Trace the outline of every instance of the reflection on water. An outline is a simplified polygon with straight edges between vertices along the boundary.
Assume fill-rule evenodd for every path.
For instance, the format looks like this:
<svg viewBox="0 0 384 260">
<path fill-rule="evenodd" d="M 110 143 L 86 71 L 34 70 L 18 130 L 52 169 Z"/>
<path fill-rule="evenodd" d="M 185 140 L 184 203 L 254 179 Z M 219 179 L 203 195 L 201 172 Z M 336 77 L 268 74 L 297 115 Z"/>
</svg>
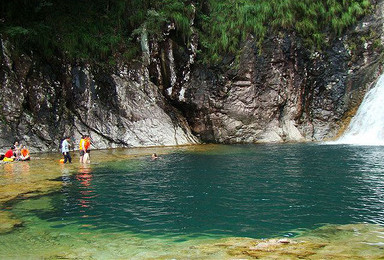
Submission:
<svg viewBox="0 0 384 260">
<path fill-rule="evenodd" d="M 344 224 L 365 222 L 384 224 L 381 188 L 382 163 L 377 161 L 384 151 L 378 146 L 376 151 L 363 148 L 342 146 L 292 145 L 264 145 L 260 146 L 224 146 L 206 153 L 200 151 L 194 152 L 184 151 L 161 156 L 162 160 L 152 161 L 147 157 L 138 157 L 134 159 L 113 161 L 98 165 L 87 165 L 77 166 L 75 175 L 69 175 L 63 171 L 62 176 L 63 185 L 62 192 L 52 196 L 54 203 L 54 210 L 37 212 L 38 217 L 52 222 L 64 219 L 68 223 L 76 223 L 80 225 L 106 230 L 122 231 L 165 236 L 214 234 L 218 235 L 243 236 L 260 238 L 274 236 L 291 236 L 295 234 L 290 231 L 300 228 L 310 229 L 323 223 Z"/>
<path fill-rule="evenodd" d="M 14 171 L 15 165 L 14 163 L 8 163 L 4 165 L 4 170 L 5 176 L 12 176 L 14 175 Z"/>
<path fill-rule="evenodd" d="M 77 211 L 77 215 L 81 218 L 86 218 L 90 217 L 93 201 L 96 197 L 92 183 L 93 176 L 92 171 L 91 165 L 87 164 L 80 164 L 77 173 L 73 176 L 69 175 L 65 168 L 63 166 L 62 177 L 63 187 L 61 192 L 64 196 L 62 200 L 63 204 L 61 205 L 64 215 L 73 214 L 73 210 Z M 75 201 L 70 196 L 70 190 L 74 182 L 75 182 L 78 187 L 77 193 Z M 92 226 L 87 224 L 83 224 L 82 226 L 87 227 Z"/>
<path fill-rule="evenodd" d="M 80 184 L 81 189 L 80 191 L 79 204 L 78 204 L 81 208 L 89 208 L 91 205 L 91 199 L 94 198 L 91 183 L 92 179 L 91 168 L 88 166 L 81 165 L 79 170 L 79 174 L 76 175 L 76 179 Z M 85 209 L 83 209 L 79 212 L 85 213 Z"/>
<path fill-rule="evenodd" d="M 211 239 L 230 236 L 261 238 L 280 236 L 290 237 L 326 224 L 358 224 L 347 227 L 332 226 L 324 232 L 311 233 L 307 236 L 322 237 L 329 236 L 332 241 L 320 242 L 337 244 L 341 247 L 355 242 L 360 251 L 364 241 L 364 250 L 373 250 L 384 241 L 380 236 L 371 240 L 365 238 L 375 232 L 383 232 L 375 226 L 358 226 L 359 222 L 384 225 L 383 182 L 384 177 L 383 148 L 311 145 L 239 145 L 235 146 L 210 146 L 205 151 L 201 147 L 174 151 L 167 154 L 163 153 L 160 160 L 150 161 L 151 151 L 141 156 L 131 155 L 132 151 L 113 151 L 114 161 L 107 160 L 95 151 L 93 161 L 97 164 L 85 165 L 55 165 L 62 184 L 60 192 L 34 200 L 26 200 L 14 205 L 12 212 L 25 221 L 27 227 L 18 231 L 31 240 L 30 250 L 37 251 L 38 235 L 44 241 L 55 241 L 64 248 L 84 239 L 90 242 L 97 252 L 120 252 L 116 257 L 134 256 L 138 259 L 156 251 L 167 252 L 171 244 L 177 252 Z M 19 235 L 15 232 L 5 236 L 0 236 L 0 256 L 2 238 L 6 245 L 17 240 Z M 200 249 L 195 252 L 188 250 L 189 254 L 203 254 L 214 249 Z M 81 248 L 76 246 L 72 253 L 77 258 Z M 342 238 L 331 235 L 342 229 Z M 85 258 L 95 255 L 85 249 L 89 255 L 79 256 Z M 29 176 L 34 176 L 34 170 L 30 169 Z M 12 170 L 13 176 L 18 171 Z"/>
<path fill-rule="evenodd" d="M 86 187 L 90 186 L 92 178 L 92 171 L 90 167 L 88 166 L 81 165 L 79 169 L 79 174 L 76 175 L 76 179 L 80 182 L 81 186 L 82 184 L 85 188 Z"/>
<path fill-rule="evenodd" d="M 29 162 L 16 162 L 12 163 L 5 163 L 3 166 L 4 172 L 4 176 L 9 177 L 13 177 L 21 175 L 28 175 L 30 170 L 30 166 Z"/>
</svg>

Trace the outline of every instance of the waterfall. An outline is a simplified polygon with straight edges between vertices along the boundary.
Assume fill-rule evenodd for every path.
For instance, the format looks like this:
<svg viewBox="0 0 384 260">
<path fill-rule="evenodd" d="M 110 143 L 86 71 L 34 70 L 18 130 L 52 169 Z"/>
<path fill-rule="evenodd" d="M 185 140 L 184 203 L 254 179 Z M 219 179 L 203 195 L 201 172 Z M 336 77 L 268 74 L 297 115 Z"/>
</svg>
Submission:
<svg viewBox="0 0 384 260">
<path fill-rule="evenodd" d="M 349 126 L 346 131 L 335 143 L 340 144 L 372 145 L 384 145 L 384 73 L 379 79 L 375 86 L 367 92 L 356 114 L 352 119 Z"/>
</svg>

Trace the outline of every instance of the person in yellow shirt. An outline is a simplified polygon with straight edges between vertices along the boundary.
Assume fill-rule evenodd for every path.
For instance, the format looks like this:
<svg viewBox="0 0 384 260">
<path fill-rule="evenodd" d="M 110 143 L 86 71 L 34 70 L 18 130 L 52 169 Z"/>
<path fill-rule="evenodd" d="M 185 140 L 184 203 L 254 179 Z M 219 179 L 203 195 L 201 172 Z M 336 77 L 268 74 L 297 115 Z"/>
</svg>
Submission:
<svg viewBox="0 0 384 260">
<path fill-rule="evenodd" d="M 82 137 L 79 143 L 79 147 L 80 159 L 80 163 L 81 163 L 85 162 L 83 161 L 84 155 L 86 152 L 85 143 L 86 141 L 85 136 L 82 136 Z"/>
</svg>

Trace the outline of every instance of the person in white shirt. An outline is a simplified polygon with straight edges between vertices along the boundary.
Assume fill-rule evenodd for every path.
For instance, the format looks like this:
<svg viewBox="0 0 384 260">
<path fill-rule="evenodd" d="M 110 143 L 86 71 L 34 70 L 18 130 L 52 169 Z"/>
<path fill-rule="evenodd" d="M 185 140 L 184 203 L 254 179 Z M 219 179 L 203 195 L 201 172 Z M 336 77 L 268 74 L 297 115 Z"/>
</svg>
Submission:
<svg viewBox="0 0 384 260">
<path fill-rule="evenodd" d="M 69 152 L 69 148 L 70 144 L 69 143 L 70 139 L 71 138 L 67 137 L 62 141 L 61 150 L 61 151 L 64 157 L 64 163 L 67 163 L 67 160 L 70 164 L 71 162 L 71 157 Z"/>
</svg>

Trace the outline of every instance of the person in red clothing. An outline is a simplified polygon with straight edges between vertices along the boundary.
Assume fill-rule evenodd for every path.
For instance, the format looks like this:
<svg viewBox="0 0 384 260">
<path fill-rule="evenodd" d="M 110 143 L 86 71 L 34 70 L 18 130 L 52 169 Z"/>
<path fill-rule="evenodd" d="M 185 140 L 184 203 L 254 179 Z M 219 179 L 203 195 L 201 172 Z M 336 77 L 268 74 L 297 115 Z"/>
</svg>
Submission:
<svg viewBox="0 0 384 260">
<path fill-rule="evenodd" d="M 13 145 L 4 155 L 4 157 L 10 158 L 14 158 L 16 157 L 14 152 L 15 148 Z"/>
<path fill-rule="evenodd" d="M 90 163 L 90 147 L 91 143 L 90 136 L 88 135 L 86 135 L 84 139 L 84 147 L 85 151 L 83 159 L 84 164 L 85 163 Z"/>
<path fill-rule="evenodd" d="M 90 153 L 90 147 L 91 143 L 90 136 L 87 135 L 85 139 L 85 141 L 84 148 L 85 148 L 87 153 Z"/>
</svg>

